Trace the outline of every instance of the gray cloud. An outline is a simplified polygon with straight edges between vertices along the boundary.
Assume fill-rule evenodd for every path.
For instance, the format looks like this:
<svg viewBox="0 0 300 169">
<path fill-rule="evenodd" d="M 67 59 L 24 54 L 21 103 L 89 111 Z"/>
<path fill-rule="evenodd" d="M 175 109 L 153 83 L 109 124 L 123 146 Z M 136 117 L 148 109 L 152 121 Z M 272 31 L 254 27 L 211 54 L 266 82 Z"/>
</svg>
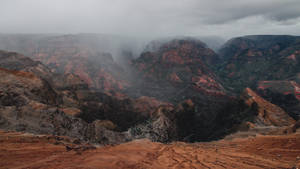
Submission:
<svg viewBox="0 0 300 169">
<path fill-rule="evenodd" d="M 257 16 L 262 16 L 270 20 L 277 21 L 281 21 L 293 19 L 300 17 L 300 2 L 296 0 L 284 0 L 286 1 L 278 0 L 253 0 L 245 1 L 229 0 L 223 1 L 213 0 L 208 4 L 204 4 L 202 0 L 196 4 L 193 9 L 196 17 L 200 17 L 203 21 L 209 24 L 222 24 L 250 17 Z M 197 10 L 201 5 L 203 9 L 199 11 Z"/>
<path fill-rule="evenodd" d="M 0 0 L 0 32 L 5 33 L 95 33 L 116 34 L 145 37 L 152 37 L 182 35 L 202 36 L 213 35 L 222 36 L 226 38 L 247 34 L 291 34 L 300 35 L 300 0 Z"/>
</svg>

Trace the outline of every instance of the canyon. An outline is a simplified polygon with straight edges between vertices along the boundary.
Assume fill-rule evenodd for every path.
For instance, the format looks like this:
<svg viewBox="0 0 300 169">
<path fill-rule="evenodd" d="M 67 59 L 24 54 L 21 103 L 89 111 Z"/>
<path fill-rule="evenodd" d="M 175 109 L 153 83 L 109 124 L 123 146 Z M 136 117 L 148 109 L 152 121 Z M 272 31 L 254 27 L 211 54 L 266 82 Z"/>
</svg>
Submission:
<svg viewBox="0 0 300 169">
<path fill-rule="evenodd" d="M 177 37 L 163 41 L 155 40 L 142 48 L 134 49 L 135 40 L 112 37 L 104 37 L 95 34 L 59 35 L 44 34 L 46 35 L 0 35 L 0 129 L 1 159 L 15 159 L 18 163 L 11 162 L 4 160 L 1 165 L 10 168 L 72 168 L 234 168 L 291 168 L 299 166 L 299 151 L 298 142 L 299 138 L 300 84 L 299 78 L 300 72 L 299 58 L 300 54 L 300 37 L 280 35 L 258 35 L 233 38 L 222 46 L 212 49 L 199 39 L 188 37 Z M 27 162 L 30 158 L 35 159 Z"/>
</svg>

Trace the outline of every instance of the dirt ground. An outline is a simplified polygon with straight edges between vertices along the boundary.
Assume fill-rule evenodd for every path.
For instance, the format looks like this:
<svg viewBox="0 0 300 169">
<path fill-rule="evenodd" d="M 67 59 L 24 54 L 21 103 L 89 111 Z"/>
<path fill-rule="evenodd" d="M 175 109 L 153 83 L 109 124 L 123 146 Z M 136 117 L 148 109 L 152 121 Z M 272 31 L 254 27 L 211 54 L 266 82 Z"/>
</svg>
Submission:
<svg viewBox="0 0 300 169">
<path fill-rule="evenodd" d="M 196 143 L 192 144 L 177 142 L 169 144 L 154 143 L 147 140 L 138 140 L 123 144 L 114 146 L 107 146 L 95 147 L 84 145 L 76 145 L 66 138 L 60 138 L 52 136 L 38 136 L 22 133 L 0 131 L 0 169 L 33 169 L 44 168 L 51 169 L 55 168 L 60 169 L 116 169 L 122 168 L 131 169 L 143 169 L 152 168 L 156 169 L 165 168 L 172 168 L 176 169 L 189 168 L 236 168 L 240 169 L 255 168 L 297 168 L 300 164 L 300 134 L 293 134 L 285 136 L 260 136 L 227 140 L 205 143 Z"/>
</svg>

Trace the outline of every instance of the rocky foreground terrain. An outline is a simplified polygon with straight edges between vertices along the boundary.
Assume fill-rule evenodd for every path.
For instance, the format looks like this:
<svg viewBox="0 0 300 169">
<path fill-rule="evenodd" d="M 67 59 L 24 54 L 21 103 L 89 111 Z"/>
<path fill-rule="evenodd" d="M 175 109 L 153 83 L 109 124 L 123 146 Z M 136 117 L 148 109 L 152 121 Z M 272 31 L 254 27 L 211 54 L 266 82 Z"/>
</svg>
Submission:
<svg viewBox="0 0 300 169">
<path fill-rule="evenodd" d="M 9 168 L 13 169 L 22 168 L 71 168 L 84 169 L 97 168 L 110 169 L 129 168 L 127 169 L 166 168 L 221 168 L 272 168 L 276 169 L 287 168 L 295 168 L 300 167 L 300 134 L 298 133 L 286 136 L 260 136 L 235 139 L 231 140 L 227 139 L 214 142 L 189 144 L 181 142 L 175 142 L 168 144 L 155 143 L 148 140 L 138 140 L 115 146 L 102 146 L 96 147 L 82 143 L 73 144 L 71 139 L 64 137 L 58 137 L 43 135 L 36 135 L 21 133 L 0 131 L 0 159 L 0 168 Z"/>
<path fill-rule="evenodd" d="M 0 50 L 0 130 L 0 158 L 0 167 L 5 168 L 213 168 L 293 168 L 299 165 L 300 155 L 298 147 L 299 133 L 300 95 L 299 37 L 291 36 L 248 36 L 235 38 L 227 42 L 216 52 L 201 41 L 193 38 L 185 38 L 151 42 L 136 59 L 130 47 L 119 46 L 120 51 L 112 53 L 105 51 L 97 36 L 81 35 L 0 35 L 0 49 L 17 51 L 21 53 Z"/>
</svg>

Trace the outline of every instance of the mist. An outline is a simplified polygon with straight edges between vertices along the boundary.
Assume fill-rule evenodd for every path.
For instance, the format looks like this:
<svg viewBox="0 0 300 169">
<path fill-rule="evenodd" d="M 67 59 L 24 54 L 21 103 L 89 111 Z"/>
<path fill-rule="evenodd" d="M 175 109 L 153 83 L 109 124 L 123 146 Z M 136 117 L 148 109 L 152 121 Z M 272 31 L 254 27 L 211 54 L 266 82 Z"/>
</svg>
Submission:
<svg viewBox="0 0 300 169">
<path fill-rule="evenodd" d="M 138 0 L 32 0 L 2 0 L 0 3 L 0 36 L 2 36 L 0 44 L 0 49 L 15 51 L 29 55 L 31 55 L 21 48 L 27 49 L 26 45 L 33 43 L 38 44 L 41 38 L 69 35 L 72 35 L 83 44 L 87 44 L 102 52 L 110 53 L 116 61 L 121 62 L 124 52 L 133 58 L 137 58 L 147 47 L 150 42 L 159 40 L 163 41 L 177 37 L 191 37 L 199 39 L 205 43 L 211 48 L 216 51 L 225 41 L 233 37 L 256 34 L 279 34 L 300 35 L 300 0 L 253 0 L 249 1 L 229 0 L 225 1 L 213 0 L 166 0 L 162 1 Z M 17 38 L 13 39 L 11 35 L 18 35 L 15 37 L 22 37 L 28 43 L 25 44 Z M 6 42 L 6 38 L 2 38 L 9 34 L 10 42 Z"/>
<path fill-rule="evenodd" d="M 55 33 L 66 34 L 93 33 L 117 35 L 134 37 L 144 39 L 152 39 L 171 36 L 218 36 L 227 39 L 236 36 L 255 34 L 281 34 L 300 35 L 300 0 L 253 0 L 249 1 L 229 0 L 225 1 L 213 0 L 166 0 L 162 1 L 138 0 L 39 0 L 2 0 L 0 3 L 0 33 Z"/>
</svg>

